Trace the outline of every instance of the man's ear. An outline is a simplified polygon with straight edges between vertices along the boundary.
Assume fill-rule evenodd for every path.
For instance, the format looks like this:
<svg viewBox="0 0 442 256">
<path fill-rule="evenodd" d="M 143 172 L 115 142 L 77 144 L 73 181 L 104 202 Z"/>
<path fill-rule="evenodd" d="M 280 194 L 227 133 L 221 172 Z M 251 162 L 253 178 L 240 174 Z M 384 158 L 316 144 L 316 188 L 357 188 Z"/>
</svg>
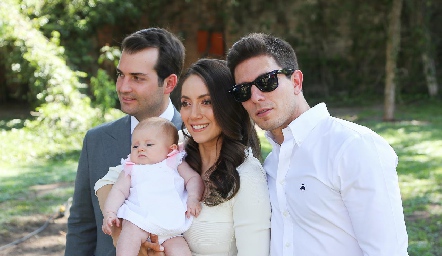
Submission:
<svg viewBox="0 0 442 256">
<path fill-rule="evenodd" d="M 178 78 L 176 74 L 172 74 L 170 75 L 164 79 L 163 84 L 164 90 L 164 94 L 169 94 L 173 91 L 177 84 Z"/>
<path fill-rule="evenodd" d="M 300 70 L 295 70 L 291 77 L 291 80 L 294 86 L 294 91 L 296 95 L 302 92 L 303 74 Z"/>
</svg>

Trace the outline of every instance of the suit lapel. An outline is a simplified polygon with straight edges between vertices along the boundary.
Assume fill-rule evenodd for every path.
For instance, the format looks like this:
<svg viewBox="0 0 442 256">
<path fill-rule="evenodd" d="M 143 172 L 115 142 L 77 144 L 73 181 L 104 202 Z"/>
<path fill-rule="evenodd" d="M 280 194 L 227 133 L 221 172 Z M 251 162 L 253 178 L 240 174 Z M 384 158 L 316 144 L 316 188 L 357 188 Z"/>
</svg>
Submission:
<svg viewBox="0 0 442 256">
<path fill-rule="evenodd" d="M 180 114 L 174 106 L 174 115 L 171 121 L 175 126 L 178 130 L 181 130 L 182 126 L 182 120 Z"/>
<path fill-rule="evenodd" d="M 106 149 L 110 149 L 119 157 L 126 157 L 130 152 L 131 139 L 130 126 L 131 128 L 130 116 L 128 115 L 118 120 L 111 126 L 105 132 L 110 136 L 109 140 L 102 141 Z"/>
<path fill-rule="evenodd" d="M 108 136 L 102 142 L 107 153 L 113 152 L 109 155 L 120 157 L 118 158 L 125 157 L 130 153 L 131 139 L 131 135 L 130 131 L 131 125 L 131 118 L 128 114 L 126 116 L 117 120 L 108 126 L 104 131 Z M 171 121 L 176 126 L 179 131 L 182 125 L 182 120 L 179 112 L 178 112 L 174 106 L 174 115 Z"/>
</svg>

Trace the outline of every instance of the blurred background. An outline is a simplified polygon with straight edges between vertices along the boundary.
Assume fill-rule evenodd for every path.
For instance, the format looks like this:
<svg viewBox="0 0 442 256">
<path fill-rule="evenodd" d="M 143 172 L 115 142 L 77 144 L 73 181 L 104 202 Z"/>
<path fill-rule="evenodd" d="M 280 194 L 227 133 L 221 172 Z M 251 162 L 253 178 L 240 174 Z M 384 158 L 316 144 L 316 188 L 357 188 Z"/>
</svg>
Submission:
<svg viewBox="0 0 442 256">
<path fill-rule="evenodd" d="M 1 0 L 0 6 L 0 247 L 37 228 L 72 195 L 77 163 L 84 133 L 91 127 L 121 117 L 115 90 L 115 70 L 120 54 L 120 43 L 125 36 L 140 29 L 150 27 L 164 27 L 178 35 L 186 47 L 186 67 L 201 57 L 224 58 L 229 47 L 242 36 L 252 32 L 270 33 L 288 41 L 296 51 L 300 68 L 304 74 L 304 93 L 311 106 L 325 100 L 333 115 L 368 126 L 385 137 L 401 157 L 398 169 L 410 242 L 409 255 L 442 255 L 442 187 L 442 99 L 440 89 L 442 78 L 442 2 L 438 0 L 379 0 L 365 1 L 343 0 L 147 0 Z M 36 248 L 51 248 L 52 252 L 46 251 L 43 255 L 59 255 L 63 248 L 65 224 L 61 223 L 53 231 L 50 241 L 59 241 L 57 245 L 19 245 L 0 252 L 6 255 L 37 255 Z M 263 140 L 263 155 L 267 154 L 270 149 Z"/>
<path fill-rule="evenodd" d="M 439 95 L 438 84 L 442 79 L 442 72 L 438 72 L 442 64 L 442 14 L 442 2 L 434 0 L 386 0 L 364 1 L 340 0 L 275 1 L 255 0 L 178 0 L 174 1 L 156 0 L 145 1 L 85 0 L 68 1 L 64 0 L 30 0 L 22 1 L 6 0 L 1 4 L 2 12 L 0 42 L 0 103 L 19 102 L 34 107 L 48 101 L 45 96 L 59 93 L 48 89 L 56 86 L 57 73 L 50 69 L 68 69 L 73 72 L 83 72 L 76 75 L 84 87 L 76 88 L 93 100 L 101 100 L 93 93 L 105 84 L 107 75 L 112 85 L 115 77 L 115 65 L 119 52 L 120 43 L 125 36 L 139 29 L 154 26 L 164 27 L 179 35 L 186 48 L 186 66 L 202 57 L 224 58 L 226 51 L 240 37 L 251 32 L 261 32 L 270 33 L 283 38 L 292 44 L 298 56 L 301 69 L 305 78 L 305 94 L 310 98 L 334 99 L 344 102 L 384 97 L 388 42 L 397 41 L 395 76 L 397 100 L 403 101 L 425 95 L 435 96 Z"/>
</svg>

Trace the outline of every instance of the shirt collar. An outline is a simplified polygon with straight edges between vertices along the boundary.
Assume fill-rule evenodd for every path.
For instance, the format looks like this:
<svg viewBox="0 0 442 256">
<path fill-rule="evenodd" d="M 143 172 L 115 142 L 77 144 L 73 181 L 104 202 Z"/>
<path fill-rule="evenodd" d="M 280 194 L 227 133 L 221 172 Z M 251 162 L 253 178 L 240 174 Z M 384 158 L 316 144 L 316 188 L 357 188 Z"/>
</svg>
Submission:
<svg viewBox="0 0 442 256">
<path fill-rule="evenodd" d="M 169 103 L 166 109 L 159 117 L 165 118 L 166 119 L 170 121 L 173 119 L 174 113 L 174 108 L 172 103 L 170 99 L 169 98 Z M 131 116 L 131 134 L 132 134 L 134 129 L 139 122 L 134 116 Z"/>
<path fill-rule="evenodd" d="M 330 116 L 325 103 L 319 103 L 302 114 L 294 120 L 285 128 L 282 131 L 284 135 L 284 142 L 293 139 L 295 144 L 300 145 L 308 135 L 310 131 L 314 129 L 319 122 L 323 119 Z M 273 135 L 267 130 L 265 134 L 273 146 L 278 145 L 274 140 Z"/>
</svg>

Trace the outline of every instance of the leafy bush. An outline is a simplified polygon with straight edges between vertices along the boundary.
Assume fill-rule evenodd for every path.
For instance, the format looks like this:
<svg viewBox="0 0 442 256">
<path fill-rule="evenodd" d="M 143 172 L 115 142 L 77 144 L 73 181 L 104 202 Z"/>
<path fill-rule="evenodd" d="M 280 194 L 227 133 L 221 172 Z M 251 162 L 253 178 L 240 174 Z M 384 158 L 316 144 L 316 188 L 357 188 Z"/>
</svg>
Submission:
<svg viewBox="0 0 442 256">
<path fill-rule="evenodd" d="M 105 113 L 109 110 L 116 107 L 118 97 L 115 88 L 115 81 L 109 77 L 108 73 L 115 73 L 114 69 L 118 64 L 119 57 L 121 56 L 121 52 L 118 47 L 105 46 L 100 50 L 101 54 L 98 60 L 98 63 L 108 69 L 106 70 L 99 68 L 96 76 L 91 78 L 90 83 L 91 88 L 94 96 L 93 106 L 100 108 L 103 113 Z"/>
<path fill-rule="evenodd" d="M 86 74 L 73 71 L 66 65 L 66 61 L 62 58 L 63 48 L 55 44 L 56 38 L 50 41 L 37 29 L 33 25 L 29 18 L 20 13 L 20 8 L 15 0 L 5 0 L 1 3 L 0 14 L 0 47 L 5 46 L 13 50 L 14 54 L 5 56 L 6 62 L 16 67 L 24 67 L 29 74 L 23 75 L 20 79 L 30 79 L 26 82 L 30 85 L 31 96 L 37 98 L 36 119 L 25 122 L 25 128 L 39 135 L 43 143 L 49 141 L 66 145 L 78 144 L 84 134 L 89 128 L 119 115 L 119 111 L 113 110 L 107 115 L 98 108 L 92 108 L 90 97 L 80 92 L 87 86 L 78 80 Z"/>
<path fill-rule="evenodd" d="M 115 89 L 115 83 L 110 78 L 105 70 L 99 69 L 96 77 L 91 77 L 91 88 L 95 97 L 95 101 L 94 101 L 93 105 L 101 109 L 104 114 L 106 111 L 115 107 L 117 101 L 117 97 Z"/>
</svg>

